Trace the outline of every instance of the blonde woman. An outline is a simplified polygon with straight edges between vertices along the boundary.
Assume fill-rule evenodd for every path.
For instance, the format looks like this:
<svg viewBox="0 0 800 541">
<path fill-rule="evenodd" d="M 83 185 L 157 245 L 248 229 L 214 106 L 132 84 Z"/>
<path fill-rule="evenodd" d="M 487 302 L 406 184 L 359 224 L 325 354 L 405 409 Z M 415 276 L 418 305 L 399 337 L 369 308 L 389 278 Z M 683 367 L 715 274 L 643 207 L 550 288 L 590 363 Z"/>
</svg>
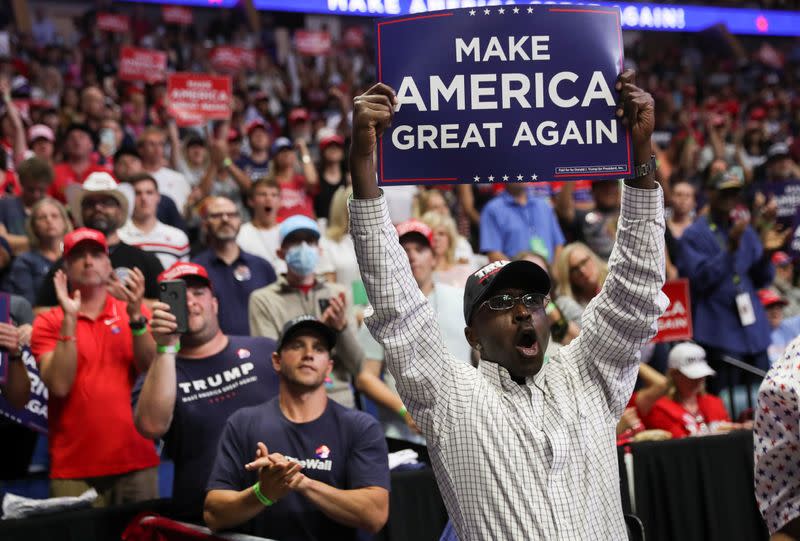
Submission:
<svg viewBox="0 0 800 541">
<path fill-rule="evenodd" d="M 331 271 L 334 277 L 334 281 L 347 287 L 353 287 L 354 282 L 362 282 L 351 236 L 349 234 L 349 218 L 347 208 L 347 201 L 352 192 L 352 188 L 340 187 L 334 194 L 332 198 L 328 216 L 329 221 L 324 235 L 320 240 L 320 245 L 322 249 L 323 261 L 330 264 L 324 266 L 327 271 Z"/>
<path fill-rule="evenodd" d="M 560 295 L 572 298 L 584 309 L 593 298 L 600 292 L 608 272 L 608 266 L 586 244 L 579 242 L 573 242 L 564 247 L 555 262 L 554 271 L 560 290 Z"/>
<path fill-rule="evenodd" d="M 14 260 L 4 283 L 4 290 L 24 297 L 33 305 L 36 299 L 36 295 L 53 263 L 61 257 L 63 237 L 73 229 L 64 206 L 54 199 L 47 197 L 34 204 L 26 221 L 26 231 L 31 247 L 30 251 L 19 255 Z"/>
<path fill-rule="evenodd" d="M 468 242 L 458 235 L 455 222 L 450 216 L 433 211 L 429 211 L 422 216 L 422 220 L 433 232 L 433 238 L 432 247 L 435 259 L 435 267 L 434 280 L 443 283 L 456 287 L 463 288 L 469 275 L 478 268 L 474 261 Z M 458 252 L 460 239 L 465 242 L 470 252 L 468 256 L 464 256 L 464 247 L 460 258 Z"/>
</svg>

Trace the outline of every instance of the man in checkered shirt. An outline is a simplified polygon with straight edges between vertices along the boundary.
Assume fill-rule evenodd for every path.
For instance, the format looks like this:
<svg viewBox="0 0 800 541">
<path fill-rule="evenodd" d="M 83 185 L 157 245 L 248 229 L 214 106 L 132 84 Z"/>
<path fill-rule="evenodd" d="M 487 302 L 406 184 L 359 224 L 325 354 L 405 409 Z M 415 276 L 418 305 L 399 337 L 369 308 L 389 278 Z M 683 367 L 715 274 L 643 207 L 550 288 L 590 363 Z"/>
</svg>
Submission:
<svg viewBox="0 0 800 541">
<path fill-rule="evenodd" d="M 637 177 L 626 181 L 616 244 L 609 261 L 610 271 L 602 291 L 587 307 L 580 336 L 551 359 L 545 359 L 550 325 L 545 310 L 550 284 L 546 275 L 532 262 L 493 263 L 476 272 L 466 284 L 464 303 L 467 341 L 482 353 L 479 369 L 455 361 L 443 344 L 434 313 L 416 284 L 389 217 L 386 202 L 375 181 L 374 153 L 376 142 L 391 122 L 396 99 L 392 89 L 380 83 L 355 99 L 350 163 L 355 197 L 350 204 L 351 228 L 360 269 L 374 312 L 366 321 L 371 333 L 385 346 L 387 366 L 397 381 L 398 391 L 427 439 L 432 463 L 448 511 L 460 540 L 621 540 L 627 538 L 621 506 L 614 429 L 632 392 L 639 366 L 639 351 L 655 333 L 655 322 L 668 304 L 661 290 L 664 280 L 664 238 L 663 193 L 653 178 L 655 166 L 650 144 L 654 118 L 653 98 L 634 85 L 635 73 L 627 71 L 619 77 L 615 87 L 619 95 L 617 114 L 631 128 Z"/>
</svg>

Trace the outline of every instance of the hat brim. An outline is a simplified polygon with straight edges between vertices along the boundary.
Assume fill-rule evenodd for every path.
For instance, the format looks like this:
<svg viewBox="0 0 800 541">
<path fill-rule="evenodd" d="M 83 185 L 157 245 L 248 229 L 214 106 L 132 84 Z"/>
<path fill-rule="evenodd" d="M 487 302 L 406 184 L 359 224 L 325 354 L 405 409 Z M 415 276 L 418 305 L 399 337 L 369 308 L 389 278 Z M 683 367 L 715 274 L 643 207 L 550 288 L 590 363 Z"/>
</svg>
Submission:
<svg viewBox="0 0 800 541">
<path fill-rule="evenodd" d="M 716 375 L 716 371 L 711 368 L 705 361 L 698 361 L 677 369 L 686 377 L 694 380 Z"/>
<path fill-rule="evenodd" d="M 401 245 L 404 241 L 404 239 L 407 241 L 420 241 L 424 243 L 427 247 L 432 247 L 432 244 L 429 238 L 422 233 L 418 231 L 411 230 L 406 232 L 398 238 Z"/>
<path fill-rule="evenodd" d="M 79 246 L 87 244 L 93 244 L 97 246 L 103 250 L 107 255 L 108 251 L 107 247 L 101 242 L 97 240 L 90 238 L 86 238 L 76 243 L 76 244 L 71 247 L 68 253 L 64 254 L 64 258 L 68 259 L 70 256 Z"/>
<path fill-rule="evenodd" d="M 466 318 L 468 326 L 475 312 L 482 303 L 498 290 L 505 289 L 519 289 L 529 293 L 536 293 L 547 296 L 550 292 L 551 282 L 548 274 L 538 264 L 525 260 L 511 261 L 499 270 L 489 286 L 473 301 Z"/>
<path fill-rule="evenodd" d="M 310 234 L 319 240 L 321 236 L 319 231 L 306 227 L 302 227 L 297 229 L 293 230 L 284 237 L 280 242 L 281 246 L 282 246 L 289 240 L 294 236 L 300 233 L 306 233 Z"/>
<path fill-rule="evenodd" d="M 335 347 L 337 340 L 337 335 L 334 330 L 318 320 L 308 319 L 310 320 L 301 321 L 293 325 L 281 336 L 277 345 L 277 350 L 280 351 L 285 345 L 286 341 L 295 336 L 303 331 L 311 330 L 320 333 L 326 340 L 328 344 L 328 349 L 331 350 Z"/>
<path fill-rule="evenodd" d="M 773 306 L 778 305 L 782 307 L 784 307 L 788 305 L 787 301 L 781 298 L 777 299 L 774 299 L 769 302 L 763 304 L 764 308 L 769 308 Z"/>
<path fill-rule="evenodd" d="M 109 190 L 87 191 L 83 189 L 81 184 L 70 184 L 65 190 L 65 193 L 70 211 L 77 227 L 83 227 L 82 212 L 82 202 L 88 196 L 93 196 L 97 195 L 113 197 L 118 202 L 123 213 L 123 220 L 129 219 L 129 204 L 128 200 L 122 192 L 118 190 Z M 117 225 L 121 227 L 122 223 Z"/>
<path fill-rule="evenodd" d="M 731 181 L 726 181 L 716 185 L 715 189 L 718 191 L 729 190 L 741 190 L 744 186 L 742 182 L 737 180 L 729 180 Z"/>
</svg>

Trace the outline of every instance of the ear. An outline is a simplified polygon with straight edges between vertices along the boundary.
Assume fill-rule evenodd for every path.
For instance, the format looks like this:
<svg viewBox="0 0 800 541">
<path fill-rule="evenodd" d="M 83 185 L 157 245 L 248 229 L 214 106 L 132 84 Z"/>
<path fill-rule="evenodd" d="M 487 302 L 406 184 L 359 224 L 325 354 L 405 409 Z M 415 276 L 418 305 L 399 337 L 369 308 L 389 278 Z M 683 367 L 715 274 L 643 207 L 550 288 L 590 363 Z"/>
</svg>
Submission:
<svg viewBox="0 0 800 541">
<path fill-rule="evenodd" d="M 334 362 L 333 358 L 329 353 L 328 367 L 327 365 L 326 372 L 326 378 L 329 377 L 334 367 Z"/>
<path fill-rule="evenodd" d="M 274 368 L 275 372 L 280 372 L 280 365 L 281 365 L 279 353 L 276 351 L 274 351 L 271 358 L 272 362 L 273 370 Z"/>
<path fill-rule="evenodd" d="M 218 317 L 219 303 L 218 299 L 215 295 L 212 299 L 212 310 L 216 318 L 217 315 Z"/>
<path fill-rule="evenodd" d="M 473 328 L 474 327 L 467 326 L 464 330 L 465 336 L 467 340 L 471 347 L 479 351 L 481 350 L 481 345 L 478 339 L 477 334 Z"/>
<path fill-rule="evenodd" d="M 280 259 L 285 260 L 285 258 L 286 252 L 282 249 L 284 248 L 279 248 L 276 252 L 278 256 Z"/>
</svg>

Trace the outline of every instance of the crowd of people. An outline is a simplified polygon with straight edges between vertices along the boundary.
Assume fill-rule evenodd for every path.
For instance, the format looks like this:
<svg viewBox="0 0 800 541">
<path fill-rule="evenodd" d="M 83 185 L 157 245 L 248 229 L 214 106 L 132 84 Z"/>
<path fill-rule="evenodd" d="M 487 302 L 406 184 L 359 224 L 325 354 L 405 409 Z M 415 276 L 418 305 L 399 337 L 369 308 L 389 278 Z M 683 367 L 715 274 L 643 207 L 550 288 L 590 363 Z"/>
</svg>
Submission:
<svg viewBox="0 0 800 541">
<path fill-rule="evenodd" d="M 186 517 L 206 521 L 215 530 L 245 523 L 282 539 L 303 538 L 329 528 L 379 530 L 387 519 L 388 468 L 384 435 L 424 443 L 435 422 L 422 404 L 424 426 L 418 426 L 385 364 L 395 342 L 372 334 L 363 321 L 375 310 L 361 276 L 348 210 L 352 190 L 349 163 L 354 99 L 374 82 L 370 50 L 337 45 L 344 54 L 312 58 L 282 49 L 274 27 L 252 32 L 244 15 L 221 9 L 204 30 L 163 24 L 155 11 L 133 8 L 129 36 L 96 31 L 93 11 L 76 20 L 71 33 L 58 32 L 44 10 L 36 10 L 30 35 L 9 26 L 10 52 L 0 59 L 0 289 L 8 298 L 8 319 L 0 324 L 0 345 L 9 355 L 8 375 L 0 391 L 12 407 L 24 408 L 31 384 L 21 356 L 29 346 L 49 395 L 47 443 L 52 496 L 78 495 L 92 485 L 105 505 L 158 497 L 156 439 L 165 442 L 162 456 L 175 462 L 174 499 Z M 757 41 L 719 31 L 694 35 L 632 34 L 626 41 L 626 63 L 638 71 L 638 84 L 656 99 L 653 150 L 664 195 L 666 277 L 689 279 L 694 323 L 692 342 L 642 347 L 639 384 L 617 426 L 618 441 L 696 436 L 752 427 L 752 408 L 731 406 L 755 376 L 730 366 L 729 358 L 766 371 L 800 331 L 795 229 L 800 219 L 778 199 L 800 175 L 800 44 L 791 40 Z M 616 244 L 624 190 L 620 182 L 565 182 L 384 188 L 387 209 L 414 280 L 402 294 L 427 299 L 447 350 L 466 367 L 478 366 L 483 353 L 463 330 L 471 322 L 462 305 L 472 276 L 487 265 L 509 260 L 536 264 L 553 287 L 542 293 L 549 331 L 548 359 L 577 340 L 610 274 L 609 261 Z M 168 113 L 164 84 L 120 81 L 116 58 L 123 43 L 167 51 L 169 69 L 216 73 L 207 55 L 211 45 L 230 44 L 257 48 L 256 68 L 234 73 L 231 119 L 182 129 Z M 187 283 L 188 320 L 183 331 L 158 292 L 173 279 Z M 36 437 L 0 417 L 0 430 L 24 442 Z M 19 475 L 28 465 L 6 463 L 7 476 Z M 268 516 L 257 513 L 281 499 Z M 357 411 L 376 404 L 375 416 Z M 768 2 L 782 9 L 792 2 Z"/>
</svg>

